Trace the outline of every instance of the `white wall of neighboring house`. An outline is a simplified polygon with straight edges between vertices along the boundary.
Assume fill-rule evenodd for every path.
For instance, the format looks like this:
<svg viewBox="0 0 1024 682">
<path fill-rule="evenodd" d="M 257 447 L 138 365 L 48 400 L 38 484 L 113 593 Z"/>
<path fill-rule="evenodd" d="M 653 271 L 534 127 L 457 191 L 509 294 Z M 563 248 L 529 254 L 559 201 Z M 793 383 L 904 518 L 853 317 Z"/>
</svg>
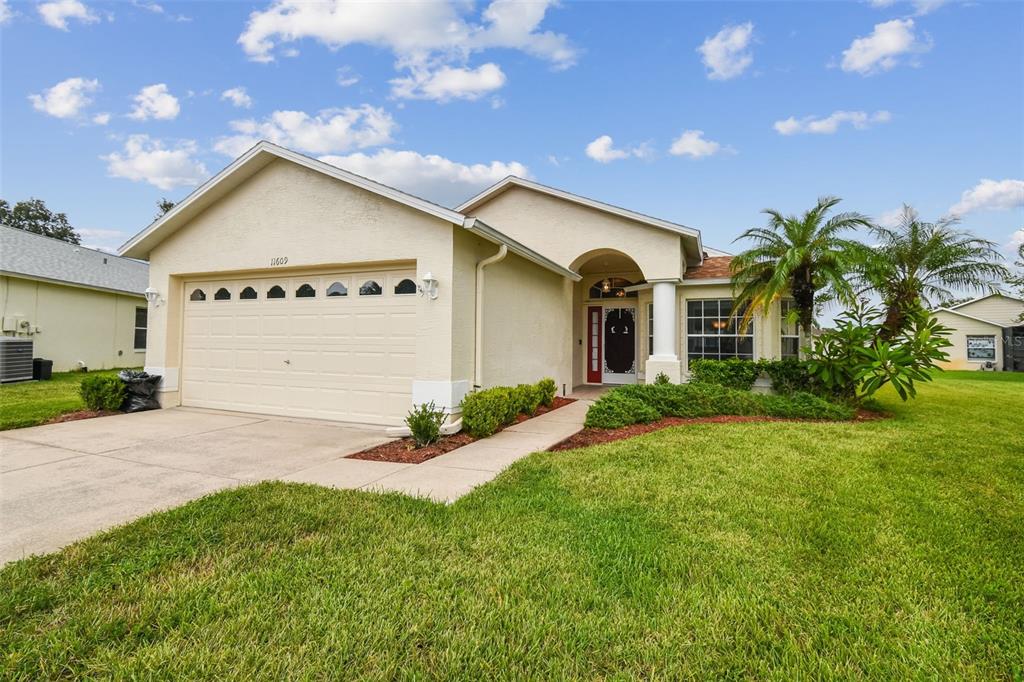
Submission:
<svg viewBox="0 0 1024 682">
<path fill-rule="evenodd" d="M 54 372 L 72 370 L 84 365 L 91 369 L 101 369 L 143 366 L 146 350 L 134 348 L 136 308 L 147 309 L 144 296 L 136 296 L 11 276 L 0 276 L 0 299 L 4 320 L 24 320 L 29 324 L 27 329 L 19 324 L 21 332 L 5 331 L 5 335 L 32 339 L 34 357 L 52 360 Z"/>
<path fill-rule="evenodd" d="M 949 356 L 949 361 L 940 364 L 944 369 L 967 370 L 976 370 L 985 367 L 987 362 L 992 362 L 996 370 L 1003 370 L 1003 350 L 1002 327 L 996 324 L 966 317 L 952 312 L 940 310 L 933 313 L 939 323 L 954 330 L 948 338 L 953 345 L 945 350 Z M 972 359 L 968 357 L 968 336 L 989 337 L 994 337 L 995 345 L 995 356 L 992 360 L 982 359 Z"/>
</svg>

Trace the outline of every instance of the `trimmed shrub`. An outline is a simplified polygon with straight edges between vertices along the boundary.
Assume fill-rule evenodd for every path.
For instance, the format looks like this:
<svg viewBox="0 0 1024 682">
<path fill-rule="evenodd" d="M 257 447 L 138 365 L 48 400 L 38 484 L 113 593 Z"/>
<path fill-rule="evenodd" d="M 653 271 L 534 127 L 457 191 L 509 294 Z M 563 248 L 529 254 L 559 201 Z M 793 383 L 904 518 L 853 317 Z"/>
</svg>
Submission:
<svg viewBox="0 0 1024 682">
<path fill-rule="evenodd" d="M 761 372 L 761 363 L 752 361 L 739 359 L 717 360 L 699 359 L 690 362 L 691 383 L 706 384 L 713 384 L 739 390 L 750 390 Z"/>
<path fill-rule="evenodd" d="M 541 403 L 542 396 L 538 384 L 519 384 L 512 391 L 512 397 L 518 412 L 532 417 L 536 412 Z"/>
<path fill-rule="evenodd" d="M 845 420 L 853 417 L 854 411 L 846 405 L 832 403 L 808 393 L 796 393 L 792 395 L 763 395 L 713 384 L 691 384 L 676 385 L 633 385 L 616 388 L 602 396 L 588 411 L 585 424 L 589 427 L 616 428 L 635 423 L 645 423 L 664 417 L 697 418 L 724 415 L 749 416 L 763 415 L 792 418 Z"/>
<path fill-rule="evenodd" d="M 671 383 L 670 378 L 664 372 L 660 372 L 655 376 L 654 384 L 659 385 L 666 385 Z"/>
<path fill-rule="evenodd" d="M 101 375 L 89 375 L 84 378 L 80 385 L 80 394 L 87 407 L 92 410 L 114 411 L 120 409 L 125 397 L 125 385 L 117 376 Z"/>
<path fill-rule="evenodd" d="M 433 401 L 413 407 L 404 421 L 410 430 L 416 448 L 427 446 L 440 439 L 440 429 L 448 414 L 442 409 L 438 409 Z"/>
<path fill-rule="evenodd" d="M 643 401 L 618 390 L 613 390 L 594 403 L 588 410 L 585 421 L 585 427 L 612 428 L 617 428 L 637 423 L 647 423 L 659 419 L 661 415 L 658 410 Z"/>
<path fill-rule="evenodd" d="M 784 359 L 780 360 L 760 360 L 761 369 L 771 378 L 773 390 L 781 394 L 789 394 L 799 392 L 811 392 L 815 382 L 809 371 L 808 365 L 804 362 L 796 359 Z"/>
<path fill-rule="evenodd" d="M 557 384 L 552 378 L 542 378 L 536 385 L 540 399 L 541 404 L 547 407 L 551 406 L 557 393 Z"/>
</svg>

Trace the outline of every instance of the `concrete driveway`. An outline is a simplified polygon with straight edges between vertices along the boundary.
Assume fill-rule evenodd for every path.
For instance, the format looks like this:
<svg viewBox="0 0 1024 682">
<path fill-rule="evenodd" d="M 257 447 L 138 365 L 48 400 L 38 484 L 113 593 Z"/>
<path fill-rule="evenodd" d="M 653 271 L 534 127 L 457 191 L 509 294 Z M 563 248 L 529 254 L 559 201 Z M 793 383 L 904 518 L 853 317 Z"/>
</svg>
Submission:
<svg viewBox="0 0 1024 682">
<path fill-rule="evenodd" d="M 0 564 L 30 555 L 52 551 L 81 538 L 160 509 L 169 508 L 220 489 L 263 480 L 287 478 L 303 480 L 302 472 L 388 440 L 382 428 L 181 408 L 129 414 L 0 432 Z"/>
</svg>

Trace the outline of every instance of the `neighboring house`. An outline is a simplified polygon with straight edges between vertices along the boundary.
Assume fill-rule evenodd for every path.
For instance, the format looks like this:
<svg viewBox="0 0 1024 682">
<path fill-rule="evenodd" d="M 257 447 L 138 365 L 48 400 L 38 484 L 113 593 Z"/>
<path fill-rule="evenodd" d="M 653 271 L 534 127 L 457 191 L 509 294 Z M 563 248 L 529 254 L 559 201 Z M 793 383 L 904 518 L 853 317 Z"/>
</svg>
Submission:
<svg viewBox="0 0 1024 682">
<path fill-rule="evenodd" d="M 0 299 L 3 334 L 33 340 L 33 356 L 52 360 L 54 372 L 86 367 L 93 369 L 141 366 L 145 358 L 147 317 L 147 307 L 144 291 L 148 282 L 148 264 L 9 227 L 0 226 Z"/>
<path fill-rule="evenodd" d="M 949 339 L 954 345 L 947 350 L 951 359 L 942 365 L 948 369 L 988 369 L 1015 371 L 1024 371 L 1024 300 L 996 291 L 990 294 L 967 302 L 933 311 L 940 323 L 955 330 Z"/>
<path fill-rule="evenodd" d="M 697 230 L 511 176 L 452 210 L 266 142 L 261 142 L 124 245 L 122 255 L 150 260 L 150 285 L 157 299 L 151 308 L 147 370 L 163 375 L 162 403 L 383 424 L 399 424 L 412 405 L 429 401 L 453 411 L 473 386 L 507 385 L 553 377 L 563 393 L 580 384 L 651 382 L 660 373 L 680 382 L 693 358 L 775 357 L 796 352 L 796 330 L 782 326 L 778 307 L 740 331 L 732 305 L 727 255 L 708 256 Z"/>
</svg>

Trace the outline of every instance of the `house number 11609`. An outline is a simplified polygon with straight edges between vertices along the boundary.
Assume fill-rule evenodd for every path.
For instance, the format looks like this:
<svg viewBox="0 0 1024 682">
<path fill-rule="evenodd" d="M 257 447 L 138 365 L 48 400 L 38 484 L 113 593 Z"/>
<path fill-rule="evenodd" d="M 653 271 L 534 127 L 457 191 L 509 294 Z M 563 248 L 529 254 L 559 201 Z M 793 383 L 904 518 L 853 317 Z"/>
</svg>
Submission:
<svg viewBox="0 0 1024 682">
<path fill-rule="evenodd" d="M 285 265 L 289 262 L 287 257 L 274 257 L 270 259 L 270 267 L 276 266 L 280 266 Z"/>
</svg>

